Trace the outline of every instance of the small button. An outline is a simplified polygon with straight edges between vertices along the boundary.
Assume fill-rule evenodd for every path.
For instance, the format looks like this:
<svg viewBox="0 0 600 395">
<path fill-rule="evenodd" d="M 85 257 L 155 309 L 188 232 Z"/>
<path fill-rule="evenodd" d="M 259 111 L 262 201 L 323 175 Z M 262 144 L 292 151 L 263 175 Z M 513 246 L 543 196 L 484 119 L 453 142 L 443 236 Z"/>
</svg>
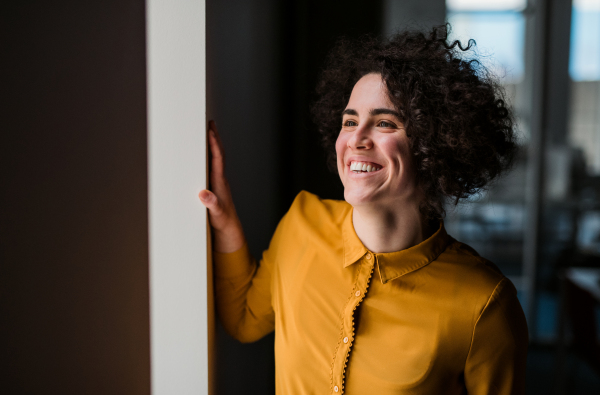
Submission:
<svg viewBox="0 0 600 395">
<path fill-rule="evenodd" d="M 366 259 L 370 260 L 372 257 L 371 253 L 367 253 L 366 255 Z"/>
<path fill-rule="evenodd" d="M 348 343 L 349 340 L 348 337 L 345 337 L 343 340 L 344 343 Z"/>
<path fill-rule="evenodd" d="M 358 289 L 355 294 L 356 297 L 357 295 L 357 297 L 361 295 L 361 293 Z"/>
<path fill-rule="evenodd" d="M 338 386 L 334 386 L 334 392 L 337 392 L 335 393 L 339 392 L 339 390 Z"/>
</svg>

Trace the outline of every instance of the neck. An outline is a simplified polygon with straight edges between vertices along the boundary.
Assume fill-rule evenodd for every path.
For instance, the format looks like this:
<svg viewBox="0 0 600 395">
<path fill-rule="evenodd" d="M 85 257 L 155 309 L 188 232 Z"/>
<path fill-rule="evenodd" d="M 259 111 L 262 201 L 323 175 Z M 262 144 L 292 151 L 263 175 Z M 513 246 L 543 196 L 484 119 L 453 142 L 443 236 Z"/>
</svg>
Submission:
<svg viewBox="0 0 600 395">
<path fill-rule="evenodd" d="M 420 243 L 428 237 L 430 231 L 417 205 L 396 203 L 391 205 L 380 205 L 370 204 L 353 207 L 353 225 L 358 237 L 369 250 L 375 253 L 393 252 L 409 248 Z"/>
</svg>

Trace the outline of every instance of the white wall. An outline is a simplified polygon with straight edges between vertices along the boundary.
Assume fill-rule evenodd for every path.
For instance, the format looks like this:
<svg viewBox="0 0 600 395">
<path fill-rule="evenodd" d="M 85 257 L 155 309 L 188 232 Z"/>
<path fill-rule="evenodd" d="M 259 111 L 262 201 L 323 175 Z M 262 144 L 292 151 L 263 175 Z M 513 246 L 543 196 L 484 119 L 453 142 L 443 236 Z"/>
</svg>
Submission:
<svg viewBox="0 0 600 395">
<path fill-rule="evenodd" d="M 205 1 L 149 0 L 147 4 L 147 66 L 148 124 L 150 292 L 151 340 L 151 385 L 153 394 L 209 394 L 210 371 L 209 354 L 209 328 L 214 326 L 209 321 L 207 246 L 206 212 L 197 197 L 197 193 L 206 186 L 206 162 L 205 131 L 206 127 L 205 62 Z"/>
</svg>

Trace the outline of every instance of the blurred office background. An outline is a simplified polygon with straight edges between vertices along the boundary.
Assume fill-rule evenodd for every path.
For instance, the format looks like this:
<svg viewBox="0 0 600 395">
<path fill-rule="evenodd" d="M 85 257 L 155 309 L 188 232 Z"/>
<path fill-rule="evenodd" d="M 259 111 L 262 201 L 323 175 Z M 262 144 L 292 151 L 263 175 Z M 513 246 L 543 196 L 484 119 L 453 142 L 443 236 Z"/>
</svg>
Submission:
<svg viewBox="0 0 600 395">
<path fill-rule="evenodd" d="M 531 342 L 528 363 L 528 394 L 600 394 L 600 356 L 597 345 L 600 291 L 600 70 L 600 0 L 431 0 L 331 1 L 256 1 L 208 2 L 208 52 L 212 112 L 223 135 L 233 193 L 255 257 L 264 250 L 277 223 L 299 191 L 305 189 L 326 198 L 343 198 L 342 189 L 336 174 L 325 171 L 325 158 L 307 111 L 325 55 L 337 37 L 370 33 L 386 35 L 405 28 L 425 28 L 448 21 L 452 26 L 451 39 L 476 40 L 476 50 L 485 65 L 499 76 L 515 111 L 522 148 L 512 173 L 458 208 L 448 207 L 446 226 L 450 234 L 475 248 L 480 254 L 494 261 L 515 284 L 528 320 Z M 272 335 L 252 345 L 238 345 L 219 330 L 218 383 L 220 393 L 243 393 L 246 387 L 256 388 L 257 393 L 274 393 Z"/>
<path fill-rule="evenodd" d="M 599 310 L 600 230 L 600 0 L 207 0 L 207 80 L 209 116 L 216 120 L 226 151 L 227 174 L 252 253 L 258 258 L 267 247 L 277 223 L 301 189 L 329 198 L 343 198 L 342 187 L 337 175 L 329 172 L 308 110 L 320 68 L 338 36 L 356 37 L 366 33 L 386 35 L 405 28 L 427 28 L 449 21 L 452 25 L 452 39 L 475 39 L 482 61 L 500 76 L 517 117 L 522 150 L 513 171 L 493 187 L 456 208 L 448 207 L 447 231 L 494 262 L 514 281 L 530 327 L 527 390 L 529 394 L 600 394 Z M 149 359 L 147 239 L 145 19 L 144 0 L 103 1 L 17 2 L 6 4 L 1 15 L 3 88 L 2 175 L 3 180 L 0 258 L 3 357 L 1 369 L 3 388 L 20 388 L 15 393 L 149 393 Z M 273 334 L 253 344 L 239 344 L 217 329 L 217 394 L 274 394 Z"/>
</svg>

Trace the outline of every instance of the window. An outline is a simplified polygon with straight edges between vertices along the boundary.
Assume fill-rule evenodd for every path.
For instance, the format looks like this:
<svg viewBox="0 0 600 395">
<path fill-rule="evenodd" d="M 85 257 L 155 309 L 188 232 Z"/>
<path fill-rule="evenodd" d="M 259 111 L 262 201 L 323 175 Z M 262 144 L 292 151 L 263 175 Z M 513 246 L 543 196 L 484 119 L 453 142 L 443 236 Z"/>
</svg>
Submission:
<svg viewBox="0 0 600 395">
<path fill-rule="evenodd" d="M 527 141 L 530 135 L 528 107 L 523 105 L 525 89 L 525 37 L 526 19 L 523 12 L 526 7 L 526 0 L 491 0 L 486 2 L 469 0 L 447 0 L 447 19 L 453 28 L 449 40 L 460 40 L 464 46 L 472 37 L 476 42 L 475 51 L 483 64 L 499 78 L 505 90 L 508 102 L 514 107 L 520 136 Z M 446 226 L 450 234 L 475 248 L 478 252 L 498 265 L 504 273 L 511 278 L 519 290 L 523 289 L 522 274 L 522 264 L 525 215 L 525 199 L 526 157 L 519 158 L 511 173 L 494 185 L 491 189 L 471 198 L 467 204 L 447 208 Z"/>
</svg>

